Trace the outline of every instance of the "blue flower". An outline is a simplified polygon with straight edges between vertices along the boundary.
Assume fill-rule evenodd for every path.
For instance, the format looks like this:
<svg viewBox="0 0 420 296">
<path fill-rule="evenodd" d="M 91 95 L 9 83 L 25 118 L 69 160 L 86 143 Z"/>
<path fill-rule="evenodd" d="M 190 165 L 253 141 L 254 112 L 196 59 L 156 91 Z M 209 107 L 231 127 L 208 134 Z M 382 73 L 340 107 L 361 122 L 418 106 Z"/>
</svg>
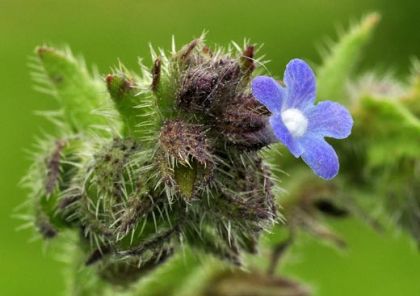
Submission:
<svg viewBox="0 0 420 296">
<path fill-rule="evenodd" d="M 339 162 L 335 150 L 323 138 L 330 137 L 342 140 L 350 135 L 353 123 L 353 119 L 347 109 L 338 103 L 327 101 L 323 101 L 315 105 L 316 91 L 316 81 L 314 73 L 306 63 L 299 59 L 293 59 L 287 64 L 284 76 L 284 87 L 271 77 L 265 76 L 258 76 L 252 80 L 252 93 L 257 100 L 267 107 L 271 114 L 269 121 L 274 134 L 279 141 L 287 147 L 296 158 L 301 157 L 308 166 L 319 176 L 325 179 L 332 179 L 337 175 L 339 168 Z"/>
</svg>

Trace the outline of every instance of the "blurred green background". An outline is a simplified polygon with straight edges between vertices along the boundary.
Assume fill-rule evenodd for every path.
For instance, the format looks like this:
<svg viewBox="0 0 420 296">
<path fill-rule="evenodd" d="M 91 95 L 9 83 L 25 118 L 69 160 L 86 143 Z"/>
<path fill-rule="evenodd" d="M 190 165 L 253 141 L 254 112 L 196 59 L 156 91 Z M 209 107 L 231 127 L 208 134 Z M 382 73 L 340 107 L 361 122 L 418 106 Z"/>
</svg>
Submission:
<svg viewBox="0 0 420 296">
<path fill-rule="evenodd" d="M 106 73 L 119 59 L 136 70 L 138 56 L 145 57 L 145 62 L 149 64 L 148 42 L 166 48 L 170 46 L 171 35 L 175 35 L 179 46 L 207 29 L 209 43 L 227 44 L 231 40 L 241 42 L 245 36 L 255 42 L 265 44 L 263 51 L 272 62 L 268 66 L 272 73 L 281 74 L 287 61 L 294 57 L 301 57 L 316 63 L 320 61 L 318 48 L 329 38 L 336 38 L 337 30 L 370 11 L 379 11 L 384 17 L 361 63 L 361 69 L 373 68 L 381 71 L 392 70 L 402 77 L 408 72 L 410 56 L 420 56 L 419 21 L 420 2 L 416 0 L 276 0 L 228 1 L 174 0 L 146 1 L 124 0 L 79 0 L 65 1 L 43 0 L 0 0 L 0 127 L 1 131 L 0 160 L 0 239 L 0 295 L 60 295 L 64 285 L 59 262 L 51 257 L 39 241 L 30 242 L 30 231 L 15 231 L 22 222 L 12 217 L 14 209 L 25 200 L 25 191 L 17 186 L 29 164 L 28 152 L 32 146 L 36 135 L 49 127 L 44 120 L 34 115 L 34 110 L 54 109 L 54 101 L 32 90 L 27 64 L 35 46 L 44 42 L 55 45 L 69 44 L 75 53 L 84 55 L 89 64 L 95 64 L 101 73 Z M 303 279 L 313 285 L 318 295 L 420 295 L 420 254 L 404 234 L 391 230 L 379 235 L 358 222 L 346 221 L 335 224 L 336 228 L 348 238 L 349 248 L 346 252 L 338 252 L 307 238 L 296 246 L 285 267 L 287 273 Z"/>
</svg>

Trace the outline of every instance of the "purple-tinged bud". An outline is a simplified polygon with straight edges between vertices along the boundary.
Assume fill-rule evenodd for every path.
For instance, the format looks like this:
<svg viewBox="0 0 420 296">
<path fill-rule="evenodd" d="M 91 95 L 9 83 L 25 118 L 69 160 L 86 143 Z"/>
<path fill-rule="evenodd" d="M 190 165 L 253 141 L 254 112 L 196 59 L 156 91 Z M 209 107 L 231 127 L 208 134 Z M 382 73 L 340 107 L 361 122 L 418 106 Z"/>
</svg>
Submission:
<svg viewBox="0 0 420 296">
<path fill-rule="evenodd" d="M 161 130 L 160 137 L 160 143 L 163 150 L 176 159 L 184 163 L 188 163 L 191 157 L 201 164 L 208 164 L 212 161 L 209 146 L 203 127 L 199 125 L 189 124 L 179 120 L 166 121 Z"/>
</svg>

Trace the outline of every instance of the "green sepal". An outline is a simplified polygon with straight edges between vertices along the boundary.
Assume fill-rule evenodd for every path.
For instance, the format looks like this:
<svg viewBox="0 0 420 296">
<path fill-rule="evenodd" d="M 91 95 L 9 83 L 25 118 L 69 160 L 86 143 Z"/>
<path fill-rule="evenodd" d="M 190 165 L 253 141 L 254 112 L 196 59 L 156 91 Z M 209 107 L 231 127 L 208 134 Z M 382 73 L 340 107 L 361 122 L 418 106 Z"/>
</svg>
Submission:
<svg viewBox="0 0 420 296">
<path fill-rule="evenodd" d="M 197 174 L 197 165 L 196 161 L 191 161 L 190 166 L 186 165 L 179 164 L 175 167 L 175 171 L 174 176 L 178 189 L 182 196 L 186 198 L 186 199 L 190 199 L 193 195 L 195 191 L 195 186 Z"/>
</svg>

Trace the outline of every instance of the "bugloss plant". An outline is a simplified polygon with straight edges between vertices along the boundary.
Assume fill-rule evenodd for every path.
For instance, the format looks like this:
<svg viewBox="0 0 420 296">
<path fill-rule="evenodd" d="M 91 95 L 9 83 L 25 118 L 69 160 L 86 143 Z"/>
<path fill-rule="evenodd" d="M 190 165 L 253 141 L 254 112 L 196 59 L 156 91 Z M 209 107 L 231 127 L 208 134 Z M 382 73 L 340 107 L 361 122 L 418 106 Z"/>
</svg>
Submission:
<svg viewBox="0 0 420 296">
<path fill-rule="evenodd" d="M 398 212 L 397 222 L 417 236 L 418 211 L 408 205 L 404 191 L 409 193 L 409 202 L 418 204 L 418 194 L 419 126 L 418 114 L 409 111 L 419 100 L 418 69 L 413 90 L 393 99 L 378 97 L 375 91 L 362 94 L 358 83 L 354 83 L 350 93 L 346 89 L 354 61 L 379 17 L 373 13 L 351 29 L 332 50 L 318 71 L 318 87 L 322 98 L 339 100 L 342 105 L 332 102 L 315 103 L 316 89 L 315 74 L 304 60 L 294 59 L 287 65 L 283 83 L 263 75 L 263 61 L 256 56 L 256 47 L 247 43 L 242 47 L 234 44 L 229 48 L 209 49 L 202 36 L 177 50 L 174 41 L 170 52 L 152 50 L 153 65 L 149 68 L 141 64 L 141 73 L 137 74 L 120 65 L 105 77 L 89 73 L 83 61 L 74 57 L 70 51 L 41 46 L 36 51 L 34 78 L 39 89 L 56 98 L 60 106 L 58 111 L 44 113 L 57 126 L 52 135 L 42 137 L 25 182 L 31 193 L 31 222 L 46 240 L 61 236 L 69 269 L 68 295 L 104 295 L 117 293 L 135 295 L 307 295 L 308 289 L 278 275 L 277 260 L 302 228 L 320 237 L 342 242 L 320 219 L 320 212 L 342 217 L 361 208 L 359 195 L 384 196 L 374 200 L 392 213 Z M 344 138 L 350 135 L 354 117 L 355 124 L 352 139 L 335 145 L 343 162 L 342 173 L 332 181 L 339 169 L 338 155 L 323 137 Z M 294 157 L 301 157 L 315 173 L 297 167 L 298 161 L 279 154 L 280 144 L 285 145 Z M 264 241 L 269 241 L 287 228 L 291 237 L 279 244 L 260 244 L 261 236 L 271 232 Z M 260 264 L 252 264 L 253 259 L 261 248 L 274 250 L 271 258 L 261 258 Z M 405 140 L 400 150 L 390 143 L 389 132 Z M 395 181 L 386 193 L 381 185 L 389 180 Z M 388 148 L 396 150 L 393 160 L 386 157 Z M 279 186 L 285 178 L 284 170 L 291 176 Z M 399 182 L 391 176 L 404 179 Z M 397 199 L 385 197 L 399 195 Z"/>
</svg>

